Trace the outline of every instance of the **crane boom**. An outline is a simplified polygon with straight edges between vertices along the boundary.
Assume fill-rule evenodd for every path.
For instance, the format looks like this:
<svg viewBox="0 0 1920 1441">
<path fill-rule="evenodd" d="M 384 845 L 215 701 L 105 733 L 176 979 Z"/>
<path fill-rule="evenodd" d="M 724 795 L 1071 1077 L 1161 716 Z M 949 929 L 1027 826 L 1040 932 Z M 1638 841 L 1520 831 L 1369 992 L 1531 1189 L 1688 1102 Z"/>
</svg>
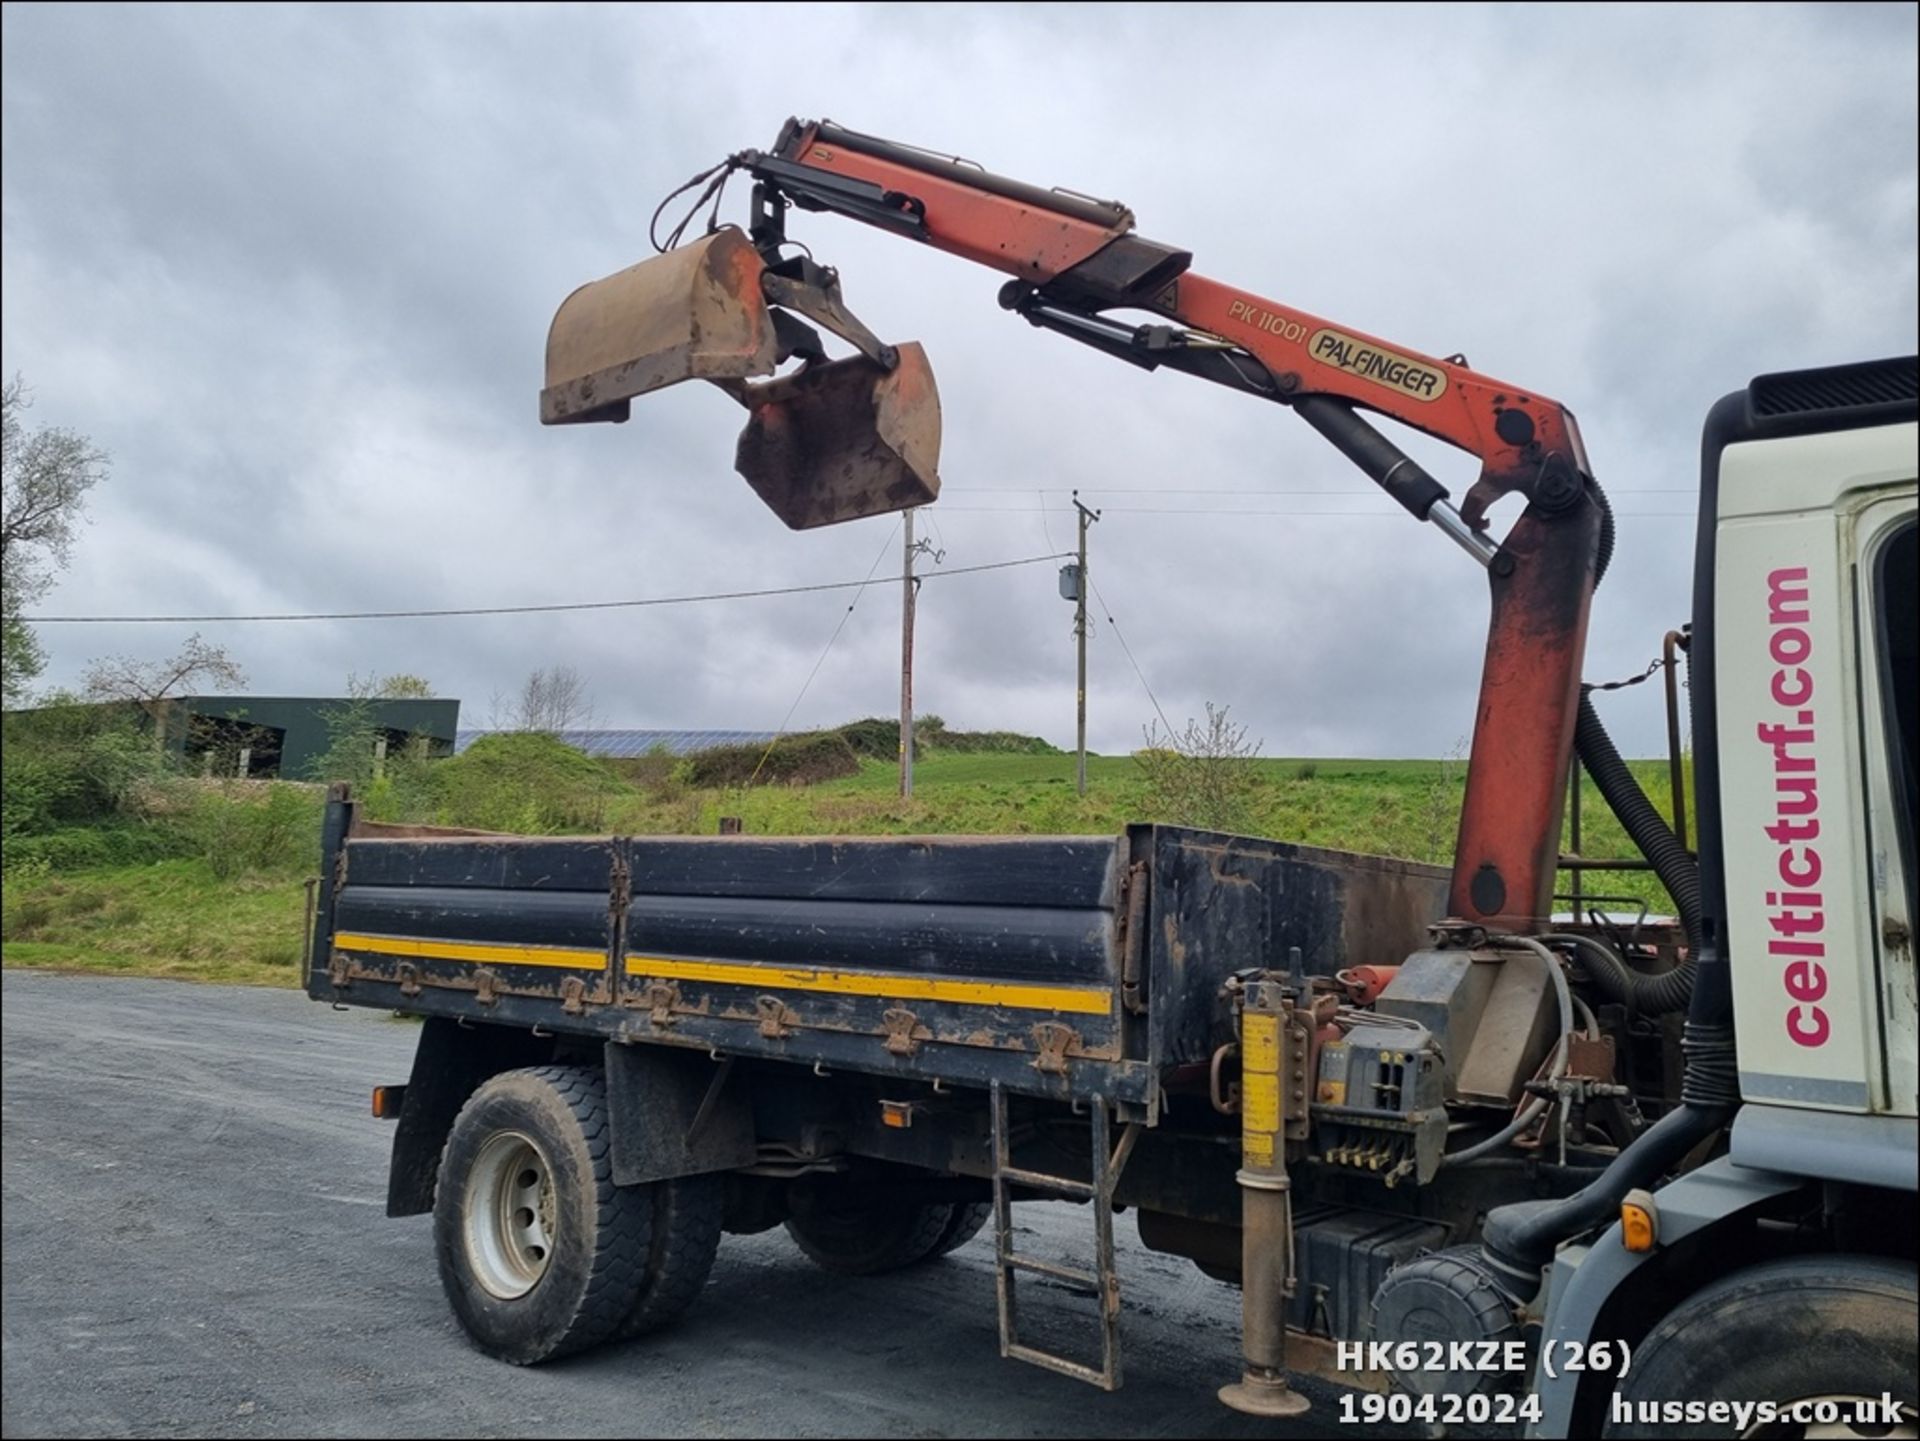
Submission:
<svg viewBox="0 0 1920 1441">
<path fill-rule="evenodd" d="M 1539 931 L 1551 917 L 1565 783 L 1573 750 L 1590 601 L 1612 545 L 1611 520 L 1570 412 L 1554 399 L 1470 369 L 1461 355 L 1440 359 L 1193 272 L 1191 252 L 1141 237 L 1126 205 L 1007 179 L 965 162 L 823 122 L 789 120 L 770 151 L 743 150 L 703 177 L 711 195 L 734 169 L 755 180 L 748 235 L 729 229 L 576 292 L 559 311 L 549 343 L 546 420 L 624 419 L 628 397 L 684 378 L 709 378 L 735 394 L 752 412 L 737 467 L 791 526 L 817 525 L 929 502 L 937 495 L 938 411 L 930 371 L 918 347 L 884 345 L 844 307 L 837 273 L 806 258 L 784 258 L 789 210 L 834 212 L 1007 274 L 999 302 L 1028 320 L 1146 369 L 1173 368 L 1294 409 L 1414 517 L 1434 524 L 1488 569 L 1492 606 L 1450 897 L 1452 916 L 1470 927 Z M 1447 488 L 1371 424 L 1362 412 L 1387 416 L 1479 458 L 1480 474 L 1457 508 Z M 1525 497 L 1524 512 L 1497 545 L 1486 533 L 1488 507 L 1509 493 Z M 848 361 L 826 361 L 817 335 L 794 314 L 833 330 L 862 352 Z M 624 315 L 654 282 L 672 287 L 633 324 Z M 795 375 L 749 384 L 791 355 L 807 362 Z"/>
</svg>

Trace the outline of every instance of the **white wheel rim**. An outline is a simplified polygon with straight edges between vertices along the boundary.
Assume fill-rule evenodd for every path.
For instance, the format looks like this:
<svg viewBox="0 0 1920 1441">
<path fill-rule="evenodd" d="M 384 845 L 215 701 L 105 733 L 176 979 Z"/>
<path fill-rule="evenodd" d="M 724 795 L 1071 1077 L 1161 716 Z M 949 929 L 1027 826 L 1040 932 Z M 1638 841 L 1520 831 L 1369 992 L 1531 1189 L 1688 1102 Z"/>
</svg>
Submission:
<svg viewBox="0 0 1920 1441">
<path fill-rule="evenodd" d="M 490 1295 L 503 1300 L 517 1299 L 531 1291 L 545 1275 L 551 1260 L 555 1230 L 555 1197 L 551 1169 L 543 1153 L 530 1137 L 516 1131 L 501 1131 L 487 1138 L 475 1160 L 467 1189 L 463 1230 L 466 1254 L 474 1276 Z"/>
</svg>

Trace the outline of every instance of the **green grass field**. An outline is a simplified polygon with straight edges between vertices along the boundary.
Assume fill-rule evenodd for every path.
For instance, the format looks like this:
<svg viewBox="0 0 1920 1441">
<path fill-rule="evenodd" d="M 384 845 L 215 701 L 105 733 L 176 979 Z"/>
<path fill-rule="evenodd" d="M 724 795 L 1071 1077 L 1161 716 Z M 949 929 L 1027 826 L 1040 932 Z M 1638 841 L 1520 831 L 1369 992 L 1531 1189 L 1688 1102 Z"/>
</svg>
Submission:
<svg viewBox="0 0 1920 1441">
<path fill-rule="evenodd" d="M 1142 768 L 1130 757 L 1089 757 L 1089 794 L 1075 794 L 1073 755 L 929 754 L 917 764 L 913 798 L 897 795 L 897 767 L 869 760 L 856 775 L 812 785 L 725 791 L 624 786 L 606 806 L 603 828 L 624 834 L 712 834 L 723 816 L 737 816 L 755 834 L 1091 834 L 1115 832 L 1131 821 L 1156 820 Z M 304 896 L 301 873 L 283 871 L 221 879 L 207 859 L 171 859 L 140 865 L 8 874 L 4 899 L 4 964 L 252 984 L 298 985 Z M 1436 862 L 1449 859 L 1464 784 L 1463 763 L 1419 760 L 1265 760 L 1243 762 L 1257 777 L 1252 804 L 1255 833 L 1308 844 Z M 1628 857 L 1631 846 L 1590 785 L 1583 799 L 1586 855 Z M 1587 891 L 1642 898 L 1659 911 L 1671 905 L 1650 874 L 1614 873 L 1588 877 Z M 1669 812 L 1666 768 L 1650 761 L 1633 767 L 1656 806 Z"/>
<path fill-rule="evenodd" d="M 299 877 L 249 877 L 220 881 L 204 861 L 184 859 L 7 881 L 5 892 L 5 965 L 243 984 L 297 985 L 301 959 L 304 886 Z"/>
</svg>

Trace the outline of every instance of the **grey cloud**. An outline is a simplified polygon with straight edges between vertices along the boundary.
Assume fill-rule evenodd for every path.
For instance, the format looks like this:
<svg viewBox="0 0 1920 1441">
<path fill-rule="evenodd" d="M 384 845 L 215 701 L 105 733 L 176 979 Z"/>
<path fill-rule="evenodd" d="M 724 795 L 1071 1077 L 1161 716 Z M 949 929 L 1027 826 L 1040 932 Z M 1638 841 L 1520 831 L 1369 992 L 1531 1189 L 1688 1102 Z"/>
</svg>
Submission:
<svg viewBox="0 0 1920 1441">
<path fill-rule="evenodd" d="M 679 594 L 863 577 L 893 522 L 789 535 L 730 472 L 738 412 L 719 393 L 686 387 L 650 398 L 628 426 L 543 432 L 533 415 L 547 319 L 571 287 L 639 259 L 652 206 L 671 186 L 800 110 L 968 155 L 1007 173 L 1126 199 L 1147 235 L 1191 246 L 1202 271 L 1552 393 L 1572 406 L 1622 515 L 1622 559 L 1595 607 L 1590 674 L 1637 670 L 1686 611 L 1690 539 L 1690 489 L 1706 406 L 1757 371 L 1909 350 L 1915 343 L 1915 28 L 1912 7 L 1191 8 L 1171 27 L 1162 7 L 998 7 L 392 7 L 7 7 L 4 20 L 4 362 L 35 386 L 40 418 L 91 434 L 116 461 L 52 608 L 83 613 L 394 608 Z M 1274 753 L 1444 754 L 1470 727 L 1486 607 L 1483 581 L 1443 540 L 1398 517 L 1289 415 L 1184 380 L 1116 366 L 999 312 L 993 275 L 826 217 L 797 217 L 794 230 L 845 273 L 851 302 L 886 336 L 924 340 L 943 384 L 948 494 L 934 515 L 952 567 L 1050 549 L 1040 521 L 1026 488 L 1082 486 L 1109 510 L 1093 536 L 1096 577 L 1160 702 L 1176 721 L 1225 700 Z M 786 713 L 848 603 L 834 592 L 731 604 L 551 617 L 219 629 L 264 691 L 330 690 L 351 670 L 419 670 L 484 720 L 488 697 L 539 665 L 568 660 L 592 677 L 605 723 L 770 727 Z M 918 695 L 952 722 L 1072 734 L 1072 641 L 1050 564 L 925 585 Z M 897 583 L 863 594 L 794 718 L 803 724 L 893 709 L 897 684 Z M 1153 710 L 1104 619 L 1093 637 L 1093 742 L 1130 748 Z M 54 681 L 72 681 L 89 655 L 178 644 L 162 627 L 48 627 Z M 1634 693 L 1612 701 L 1629 751 L 1659 750 L 1660 713 Z M 1378 511 L 1386 518 L 1158 515 L 1170 508 Z M 1409 447 L 1459 490 L 1472 479 L 1459 457 L 1414 437 Z M 1054 546 L 1070 540 L 1070 516 L 1047 515 Z M 1329 497 L 1197 494 L 1312 489 Z"/>
</svg>

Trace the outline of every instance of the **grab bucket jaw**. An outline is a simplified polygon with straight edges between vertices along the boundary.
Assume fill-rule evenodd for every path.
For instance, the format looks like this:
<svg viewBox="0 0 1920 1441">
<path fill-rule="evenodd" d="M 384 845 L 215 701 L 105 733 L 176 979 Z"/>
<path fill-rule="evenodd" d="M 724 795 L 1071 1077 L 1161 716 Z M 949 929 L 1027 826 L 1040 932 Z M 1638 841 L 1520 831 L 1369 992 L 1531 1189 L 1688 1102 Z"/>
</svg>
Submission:
<svg viewBox="0 0 1920 1441">
<path fill-rule="evenodd" d="M 843 306 L 833 271 L 808 265 L 801 274 L 770 274 L 760 254 L 738 228 L 729 227 L 578 289 L 561 305 L 550 327 L 540 418 L 547 424 L 627 420 L 631 398 L 689 379 L 709 379 L 740 401 L 750 413 L 736 453 L 736 467 L 765 503 L 792 529 L 810 528 L 927 504 L 938 496 L 939 403 L 931 369 L 919 344 L 884 345 Z M 792 311 L 839 333 L 864 353 L 844 360 L 825 360 L 817 337 Z M 760 382 L 794 354 L 807 362 L 793 373 Z"/>
<path fill-rule="evenodd" d="M 863 356 L 811 365 L 791 376 L 744 389 L 750 417 L 737 446 L 736 469 L 789 528 L 806 529 L 924 505 L 937 498 L 940 410 L 932 370 L 919 343 L 908 343 L 896 347 L 897 363 L 890 372 Z"/>
<path fill-rule="evenodd" d="M 737 380 L 773 374 L 779 358 L 772 316 L 761 290 L 765 264 L 741 230 L 727 226 L 700 240 L 576 289 L 559 308 L 550 327 L 546 357 L 546 385 L 541 394 L 541 420 L 547 424 L 627 420 L 630 398 L 689 379 Z"/>
</svg>

